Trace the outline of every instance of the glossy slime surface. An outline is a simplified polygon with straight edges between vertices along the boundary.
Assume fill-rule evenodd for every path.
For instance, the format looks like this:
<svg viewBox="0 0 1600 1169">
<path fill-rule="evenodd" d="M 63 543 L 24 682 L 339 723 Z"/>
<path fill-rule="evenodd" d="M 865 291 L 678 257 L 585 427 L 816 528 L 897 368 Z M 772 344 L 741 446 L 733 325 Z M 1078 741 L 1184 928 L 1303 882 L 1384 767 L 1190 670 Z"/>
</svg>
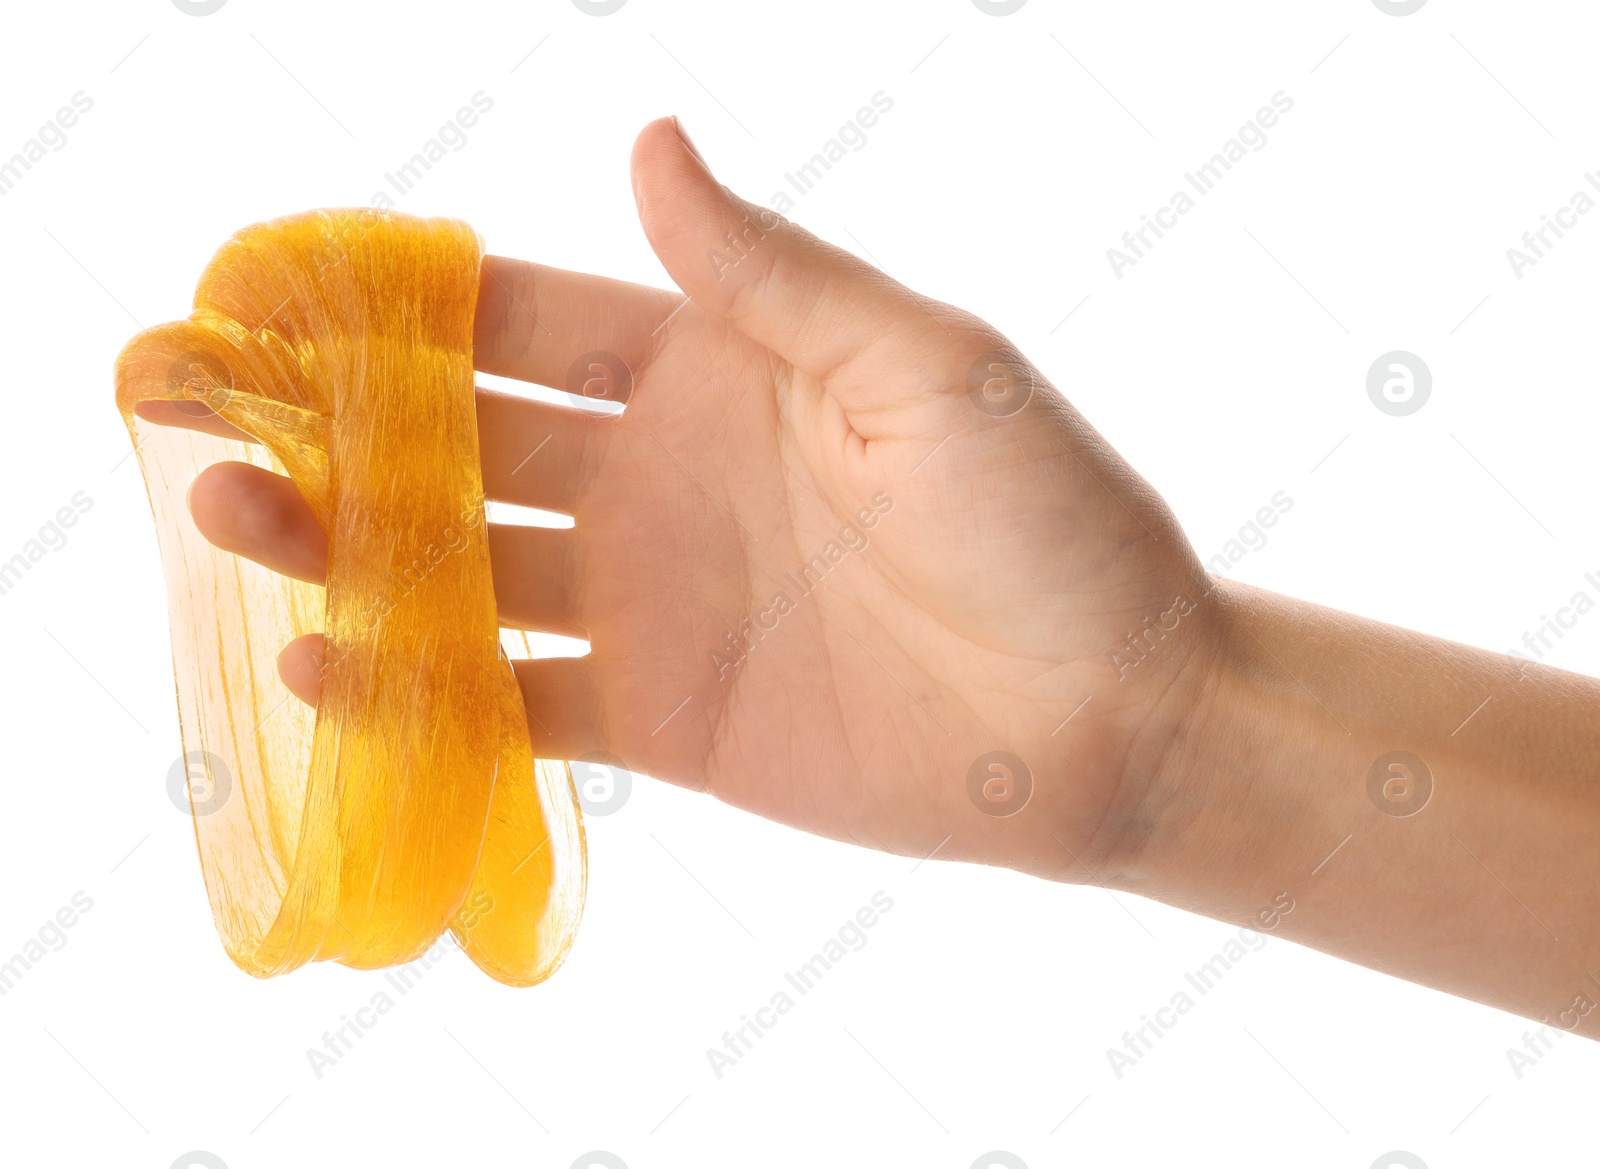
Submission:
<svg viewBox="0 0 1600 1169">
<path fill-rule="evenodd" d="M 499 982 L 528 986 L 551 975 L 573 944 L 587 879 L 581 814 L 566 763 L 534 759 L 520 690 L 501 645 L 490 571 L 475 414 L 472 335 L 483 243 L 466 223 L 365 210 L 311 212 L 249 227 L 225 243 L 201 276 L 192 316 L 136 335 L 116 361 L 116 397 L 145 477 L 166 577 L 176 690 L 186 766 L 208 777 L 203 799 L 190 788 L 199 855 L 216 927 L 230 958 L 245 971 L 264 978 L 322 959 L 368 969 L 415 960 L 448 929 L 475 963 Z M 283 577 L 206 543 L 191 520 L 183 497 L 197 472 L 220 460 L 247 461 L 290 476 L 329 534 L 326 587 Z M 277 675 L 276 654 L 292 639 L 316 631 L 326 634 L 320 697 L 315 711 L 292 697 Z M 251 440 L 154 424 L 134 413 L 141 402 L 201 400 Z"/>
</svg>

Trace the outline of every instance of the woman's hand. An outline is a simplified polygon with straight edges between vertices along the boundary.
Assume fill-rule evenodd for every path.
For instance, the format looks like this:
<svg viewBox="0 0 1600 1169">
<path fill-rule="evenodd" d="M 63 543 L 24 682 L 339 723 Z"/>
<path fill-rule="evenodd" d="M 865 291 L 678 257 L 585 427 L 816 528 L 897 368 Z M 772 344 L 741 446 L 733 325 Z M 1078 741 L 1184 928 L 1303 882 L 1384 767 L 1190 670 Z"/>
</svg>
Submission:
<svg viewBox="0 0 1600 1169">
<path fill-rule="evenodd" d="M 480 455 L 489 498 L 572 514 L 572 530 L 490 525 L 495 587 L 504 624 L 589 637 L 588 656 L 517 663 L 536 754 L 561 759 L 605 751 L 634 768 L 806 830 L 904 854 L 976 859 L 1075 881 L 1117 868 L 1142 834 L 1153 780 L 1221 645 L 1206 577 L 1166 506 L 1020 353 L 983 321 L 907 290 L 871 266 L 721 188 L 671 118 L 647 126 L 633 150 L 633 185 L 646 238 L 686 296 L 500 258 L 484 262 L 475 356 L 480 370 L 577 393 L 628 399 L 611 417 L 479 391 Z M 221 464 L 196 479 L 190 505 L 200 530 L 216 544 L 298 578 L 321 579 L 327 541 L 291 483 L 247 464 Z M 287 684 L 314 702 L 321 637 L 292 644 L 279 663 Z"/>
<path fill-rule="evenodd" d="M 1207 578 L 1164 504 L 1005 339 L 978 320 L 927 298 L 722 189 L 668 120 L 640 135 L 632 168 L 641 221 L 653 249 L 688 297 L 497 258 L 484 263 L 475 348 L 480 369 L 562 389 L 630 391 L 624 412 L 610 417 L 479 391 L 480 455 L 489 498 L 572 514 L 572 530 L 490 525 L 495 592 L 505 625 L 589 635 L 589 656 L 518 663 L 537 753 L 563 759 L 603 750 L 635 768 L 810 831 L 902 853 L 988 861 L 1059 879 L 1109 884 L 1304 943 L 1567 1030 L 1600 1036 L 1600 795 L 1591 775 L 1600 744 L 1600 683 Z M 321 578 L 327 541 L 291 482 L 247 464 L 222 464 L 195 480 L 190 509 L 212 542 L 296 577 Z M 279 663 L 291 690 L 315 701 L 321 637 L 288 646 Z M 170 404 L 161 420 L 213 429 L 221 420 L 179 416 Z"/>
</svg>

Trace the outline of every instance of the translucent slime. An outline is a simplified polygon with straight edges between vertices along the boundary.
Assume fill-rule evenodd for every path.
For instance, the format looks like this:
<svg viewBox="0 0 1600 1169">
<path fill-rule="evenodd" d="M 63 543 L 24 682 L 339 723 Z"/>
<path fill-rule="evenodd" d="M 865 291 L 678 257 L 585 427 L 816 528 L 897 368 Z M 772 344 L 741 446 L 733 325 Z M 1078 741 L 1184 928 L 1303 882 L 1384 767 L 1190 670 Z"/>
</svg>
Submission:
<svg viewBox="0 0 1600 1169">
<path fill-rule="evenodd" d="M 228 240 L 201 275 L 193 316 L 136 335 L 116 361 L 116 397 L 144 474 L 164 564 L 184 762 L 204 788 L 188 784 L 201 864 L 216 927 L 230 958 L 246 972 L 266 978 L 321 959 L 369 969 L 415 960 L 448 929 L 477 966 L 502 983 L 527 986 L 550 976 L 572 945 L 587 876 L 581 816 L 566 763 L 534 759 L 520 690 L 502 648 L 490 570 L 474 403 L 473 324 L 483 246 L 475 231 L 461 222 L 357 210 L 312 212 L 250 227 Z M 209 545 L 193 525 L 183 496 L 197 472 L 220 460 L 246 461 L 288 475 L 329 533 L 326 587 L 292 580 Z M 291 696 L 276 674 L 276 655 L 294 637 L 325 633 L 325 662 L 315 711 Z M 207 419 L 213 433 L 154 424 L 134 413 L 140 402 L 200 400 L 254 443 Z"/>
</svg>

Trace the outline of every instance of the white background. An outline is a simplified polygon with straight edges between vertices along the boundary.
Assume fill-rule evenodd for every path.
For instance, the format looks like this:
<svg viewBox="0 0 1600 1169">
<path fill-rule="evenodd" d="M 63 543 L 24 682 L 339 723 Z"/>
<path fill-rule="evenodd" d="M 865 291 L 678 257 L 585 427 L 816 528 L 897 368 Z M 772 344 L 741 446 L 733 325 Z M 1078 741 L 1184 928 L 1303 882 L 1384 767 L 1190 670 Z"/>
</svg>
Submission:
<svg viewBox="0 0 1600 1169">
<path fill-rule="evenodd" d="M 234 970 L 214 937 L 187 818 L 165 792 L 178 747 L 159 566 L 146 502 L 111 395 L 110 361 L 135 328 L 186 315 L 200 267 L 236 227 L 308 207 L 362 204 L 478 90 L 494 107 L 398 206 L 470 220 L 496 253 L 664 284 L 637 225 L 626 171 L 631 138 L 650 117 L 677 112 L 725 183 L 763 202 L 878 90 L 894 107 L 790 214 L 913 286 L 982 314 L 1011 335 L 1170 502 L 1207 558 L 1279 490 L 1295 505 L 1233 574 L 1261 585 L 1495 650 L 1509 649 L 1600 569 L 1594 520 L 1596 214 L 1517 279 L 1505 253 L 1599 169 L 1592 15 L 1579 0 L 1530 7 L 1440 0 L 1397 18 L 1364 1 L 1027 5 L 998 18 L 964 0 L 783 4 L 633 0 L 614 16 L 586 16 L 568 0 L 449 4 L 232 0 L 213 16 L 185 16 L 168 0 L 10 6 L 0 72 L 0 159 L 19 148 L 78 90 L 94 107 L 0 202 L 1 308 L 8 357 L 0 560 L 10 557 L 77 491 L 94 501 L 75 529 L 0 600 L 8 780 L 0 823 L 0 960 L 81 890 L 94 906 L 0 1003 L 0 1163 L 160 1167 L 200 1149 L 229 1166 L 566 1165 L 590 1149 L 645 1166 L 968 1165 L 997 1148 L 1029 1164 L 1369 1165 L 1398 1148 L 1431 1167 L 1592 1162 L 1598 1046 L 1570 1037 L 1518 1078 L 1506 1056 L 1530 1025 L 1273 939 L 1241 963 L 1120 1080 L 1105 1055 L 1236 931 L 1164 906 L 978 868 L 881 856 L 804 836 L 645 779 L 617 815 L 589 821 L 592 876 L 586 921 L 568 965 L 540 989 L 507 991 L 453 954 L 318 1079 L 305 1053 L 384 985 L 380 976 L 323 965 L 263 984 Z M 750 1055 L 716 1079 L 705 1054 L 880 889 L 895 907 Z M 1295 107 L 1176 229 L 1118 279 L 1105 254 L 1281 89 Z M 1366 397 L 1368 365 L 1395 348 L 1418 353 L 1433 371 L 1433 398 L 1409 418 L 1384 415 Z M 1547 661 L 1600 672 L 1600 614 L 1579 623 Z M 1394 896 L 1444 901 L 1450 889 L 1396 888 Z"/>
</svg>

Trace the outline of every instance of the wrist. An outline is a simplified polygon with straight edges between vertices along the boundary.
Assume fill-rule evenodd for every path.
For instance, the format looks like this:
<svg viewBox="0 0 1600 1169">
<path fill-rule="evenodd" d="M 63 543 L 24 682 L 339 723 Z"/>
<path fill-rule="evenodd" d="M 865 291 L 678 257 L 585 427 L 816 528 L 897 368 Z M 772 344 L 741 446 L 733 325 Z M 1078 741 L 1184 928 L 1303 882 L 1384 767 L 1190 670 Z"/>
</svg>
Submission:
<svg viewBox="0 0 1600 1169">
<path fill-rule="evenodd" d="M 1224 786 L 1242 779 L 1241 756 L 1252 750 L 1249 737 L 1252 670 L 1239 642 L 1252 619 L 1252 596 L 1224 579 L 1200 575 L 1195 586 L 1192 614 L 1184 618 L 1188 635 L 1184 653 L 1164 677 L 1152 680 L 1157 693 L 1124 729 L 1125 750 L 1116 791 L 1092 844 L 1100 883 L 1150 895 L 1153 888 L 1172 888 L 1191 880 L 1197 860 L 1216 848 L 1217 817 L 1236 799 Z"/>
<path fill-rule="evenodd" d="M 1114 836 L 1106 846 L 1106 884 L 1231 920 L 1250 921 L 1274 901 L 1287 870 L 1299 871 L 1304 850 L 1337 844 L 1349 815 L 1360 811 L 1355 788 L 1331 800 L 1309 777 L 1355 767 L 1365 747 L 1288 670 L 1274 653 L 1281 598 L 1218 577 L 1207 577 L 1196 605 L 1196 643 L 1156 706 L 1132 736 L 1119 798 L 1121 814 L 1113 819 Z"/>
</svg>

